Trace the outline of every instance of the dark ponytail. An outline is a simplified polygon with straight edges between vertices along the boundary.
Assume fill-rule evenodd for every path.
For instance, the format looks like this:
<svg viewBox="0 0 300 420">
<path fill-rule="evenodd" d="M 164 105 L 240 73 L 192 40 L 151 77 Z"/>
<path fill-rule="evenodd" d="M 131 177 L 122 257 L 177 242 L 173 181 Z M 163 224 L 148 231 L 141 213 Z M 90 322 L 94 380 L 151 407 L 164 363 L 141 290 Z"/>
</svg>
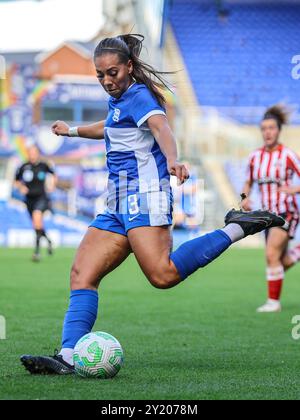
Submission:
<svg viewBox="0 0 300 420">
<path fill-rule="evenodd" d="M 166 89 L 170 90 L 162 75 L 171 74 L 173 72 L 161 72 L 144 62 L 139 57 L 143 47 L 144 36 L 139 34 L 127 34 L 112 38 L 107 38 L 101 41 L 96 48 L 94 54 L 94 59 L 106 53 L 113 53 L 118 54 L 120 62 L 126 64 L 128 60 L 132 60 L 133 66 L 133 71 L 132 75 L 136 82 L 141 84 L 145 84 L 162 107 L 166 101 L 164 96 L 159 89 Z"/>
<path fill-rule="evenodd" d="M 281 131 L 282 125 L 283 125 L 288 123 L 289 119 L 290 111 L 282 105 L 277 105 L 273 106 L 268 109 L 267 110 L 264 115 L 263 120 L 272 119 L 276 120 L 279 128 Z"/>
</svg>

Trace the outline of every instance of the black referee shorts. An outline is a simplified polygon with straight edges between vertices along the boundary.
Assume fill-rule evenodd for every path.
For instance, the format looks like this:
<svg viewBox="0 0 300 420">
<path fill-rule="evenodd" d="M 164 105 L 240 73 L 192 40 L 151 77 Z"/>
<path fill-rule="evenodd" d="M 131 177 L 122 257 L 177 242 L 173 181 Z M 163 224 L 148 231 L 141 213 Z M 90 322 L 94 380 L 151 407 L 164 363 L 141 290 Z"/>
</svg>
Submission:
<svg viewBox="0 0 300 420">
<path fill-rule="evenodd" d="M 52 211 L 51 210 L 51 203 L 47 196 L 39 196 L 37 197 L 28 197 L 25 202 L 27 207 L 28 213 L 29 211 L 30 216 L 32 216 L 32 213 L 36 210 L 41 211 L 42 213 L 48 210 Z"/>
</svg>

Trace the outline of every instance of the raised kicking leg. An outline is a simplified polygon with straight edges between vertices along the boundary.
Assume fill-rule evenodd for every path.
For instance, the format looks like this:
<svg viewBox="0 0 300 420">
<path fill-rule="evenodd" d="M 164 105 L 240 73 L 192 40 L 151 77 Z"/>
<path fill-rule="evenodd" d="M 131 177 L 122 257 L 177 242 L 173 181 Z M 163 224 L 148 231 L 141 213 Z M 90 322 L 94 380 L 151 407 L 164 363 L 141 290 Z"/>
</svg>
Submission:
<svg viewBox="0 0 300 420">
<path fill-rule="evenodd" d="M 267 228 L 284 225 L 285 221 L 280 217 L 271 213 L 259 211 L 252 212 L 230 211 L 225 219 L 225 226 L 224 228 L 187 242 L 182 245 L 174 252 L 170 254 L 170 247 L 171 239 L 169 227 L 141 227 L 129 230 L 128 237 L 131 247 L 141 268 L 148 279 L 153 286 L 162 289 L 166 289 L 174 287 L 198 269 L 207 265 L 218 257 L 234 243 L 249 235 L 257 233 Z"/>
</svg>

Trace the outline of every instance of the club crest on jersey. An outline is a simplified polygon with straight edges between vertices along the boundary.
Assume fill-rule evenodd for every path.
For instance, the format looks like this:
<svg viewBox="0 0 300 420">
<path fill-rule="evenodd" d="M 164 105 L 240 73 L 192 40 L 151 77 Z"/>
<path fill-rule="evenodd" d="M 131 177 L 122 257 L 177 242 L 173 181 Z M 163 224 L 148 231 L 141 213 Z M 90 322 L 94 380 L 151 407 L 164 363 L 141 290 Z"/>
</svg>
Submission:
<svg viewBox="0 0 300 420">
<path fill-rule="evenodd" d="M 116 108 L 115 108 L 113 117 L 112 118 L 114 122 L 119 122 L 120 117 L 120 113 L 121 113 L 120 109 Z"/>
</svg>

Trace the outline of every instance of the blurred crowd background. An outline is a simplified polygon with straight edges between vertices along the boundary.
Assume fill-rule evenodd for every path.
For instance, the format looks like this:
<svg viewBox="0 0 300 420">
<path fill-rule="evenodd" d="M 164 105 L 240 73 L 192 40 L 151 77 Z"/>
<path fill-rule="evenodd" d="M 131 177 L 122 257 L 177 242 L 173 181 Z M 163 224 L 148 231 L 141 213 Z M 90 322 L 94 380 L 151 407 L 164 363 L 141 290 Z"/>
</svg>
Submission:
<svg viewBox="0 0 300 420">
<path fill-rule="evenodd" d="M 144 34 L 147 47 L 144 52 L 144 59 L 162 70 L 177 72 L 170 78 L 172 92 L 166 92 L 168 117 L 178 140 L 181 158 L 188 163 L 192 175 L 185 187 L 174 187 L 176 207 L 175 218 L 175 241 L 180 241 L 219 226 L 227 209 L 238 205 L 249 153 L 262 144 L 259 124 L 266 108 L 277 103 L 288 105 L 291 110 L 291 120 L 282 133 L 282 141 L 300 153 L 300 112 L 299 108 L 300 88 L 300 0 L 64 0 L 16 1 L 0 0 L 0 246 L 30 246 L 33 239 L 30 219 L 20 196 L 13 188 L 15 171 L 27 157 L 26 147 L 33 143 L 38 146 L 44 158 L 54 165 L 58 178 L 58 187 L 52 195 L 54 213 L 47 215 L 46 222 L 50 235 L 57 246 L 77 246 L 89 222 L 104 208 L 107 173 L 105 165 L 105 142 L 57 137 L 51 134 L 50 125 L 56 120 L 64 120 L 74 127 L 106 118 L 107 97 L 96 79 L 92 58 L 94 48 L 102 38 L 130 32 Z M 254 192 L 254 201 L 258 202 Z"/>
</svg>

